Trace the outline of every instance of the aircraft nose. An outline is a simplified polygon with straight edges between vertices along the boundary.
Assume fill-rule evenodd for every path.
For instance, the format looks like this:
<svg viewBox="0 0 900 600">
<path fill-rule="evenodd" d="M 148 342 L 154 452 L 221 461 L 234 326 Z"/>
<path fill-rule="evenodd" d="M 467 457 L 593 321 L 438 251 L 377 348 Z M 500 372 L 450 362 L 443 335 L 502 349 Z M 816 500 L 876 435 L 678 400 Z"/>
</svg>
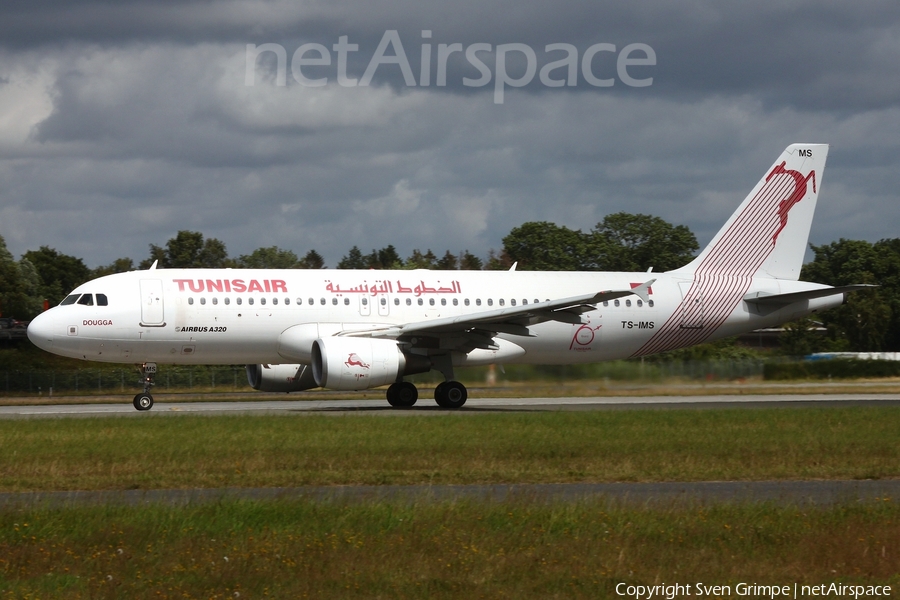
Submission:
<svg viewBox="0 0 900 600">
<path fill-rule="evenodd" d="M 27 335 L 30 341 L 39 348 L 50 351 L 53 344 L 54 337 L 60 333 L 55 330 L 59 328 L 55 326 L 53 317 L 47 313 L 42 313 L 36 317 L 28 324 L 27 331 Z"/>
</svg>

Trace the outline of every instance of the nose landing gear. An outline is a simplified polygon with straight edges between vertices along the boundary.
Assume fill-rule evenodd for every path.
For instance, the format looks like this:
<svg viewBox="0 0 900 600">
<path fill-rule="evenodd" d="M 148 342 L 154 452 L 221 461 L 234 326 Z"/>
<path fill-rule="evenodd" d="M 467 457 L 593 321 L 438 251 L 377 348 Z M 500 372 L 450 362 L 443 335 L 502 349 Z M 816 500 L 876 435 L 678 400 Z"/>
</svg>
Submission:
<svg viewBox="0 0 900 600">
<path fill-rule="evenodd" d="M 151 409 L 154 403 L 153 398 L 149 391 L 154 382 L 153 380 L 157 372 L 157 367 L 156 363 L 143 363 L 141 367 L 142 380 L 144 391 L 136 395 L 133 400 L 134 407 L 139 411 L 146 411 Z"/>
</svg>

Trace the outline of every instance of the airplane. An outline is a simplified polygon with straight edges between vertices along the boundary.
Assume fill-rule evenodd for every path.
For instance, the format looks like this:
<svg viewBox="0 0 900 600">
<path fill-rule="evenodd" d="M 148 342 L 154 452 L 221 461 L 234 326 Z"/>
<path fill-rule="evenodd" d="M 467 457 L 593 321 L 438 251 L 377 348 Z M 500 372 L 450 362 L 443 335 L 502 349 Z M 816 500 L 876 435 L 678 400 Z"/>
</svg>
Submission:
<svg viewBox="0 0 900 600">
<path fill-rule="evenodd" d="M 437 405 L 453 410 L 465 405 L 469 392 L 455 377 L 455 368 L 491 364 L 575 364 L 639 357 L 777 325 L 843 304 L 847 293 L 872 286 L 862 285 L 834 287 L 798 281 L 828 150 L 826 144 L 794 144 L 787 147 L 704 250 L 686 266 L 666 272 L 560 272 L 496 271 L 205 269 L 151 269 L 108 275 L 79 286 L 59 304 L 32 320 L 26 333 L 33 343 L 48 352 L 85 360 L 140 365 L 144 389 L 132 399 L 136 410 L 149 410 L 154 402 L 150 391 L 159 364 L 245 364 L 250 387 L 260 391 L 293 392 L 320 387 L 335 390 L 359 390 L 387 386 L 386 399 L 394 407 L 413 407 L 419 391 L 405 376 L 436 370 L 445 378 L 433 391 Z"/>
</svg>

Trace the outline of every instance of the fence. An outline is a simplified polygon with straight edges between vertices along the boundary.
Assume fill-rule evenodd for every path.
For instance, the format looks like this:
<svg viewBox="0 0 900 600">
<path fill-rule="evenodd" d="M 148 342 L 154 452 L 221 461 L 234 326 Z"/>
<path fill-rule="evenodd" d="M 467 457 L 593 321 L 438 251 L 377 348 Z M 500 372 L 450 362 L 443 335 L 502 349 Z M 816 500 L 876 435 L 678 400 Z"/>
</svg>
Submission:
<svg viewBox="0 0 900 600">
<path fill-rule="evenodd" d="M 60 394 L 104 394 L 135 393 L 142 389 L 141 376 L 138 369 L 131 367 L 97 369 L 0 371 L 0 394 L 34 394 L 39 395 Z M 226 366 L 222 367 L 162 367 L 155 379 L 154 392 L 160 393 L 169 392 L 250 391 L 244 366 Z"/>
<path fill-rule="evenodd" d="M 548 366 L 512 365 L 496 368 L 493 372 L 487 367 L 458 369 L 457 377 L 465 383 L 482 385 L 489 380 L 496 380 L 496 384 L 531 382 L 575 382 L 585 380 L 631 381 L 652 383 L 673 379 L 700 380 L 730 380 L 762 376 L 763 360 L 729 360 L 645 362 L 636 359 L 593 364 Z M 96 394 L 114 394 L 135 393 L 141 389 L 141 373 L 134 367 L 90 369 L 73 370 L 16 370 L 0 371 L 0 395 Z M 166 393 L 251 391 L 243 365 L 212 367 L 205 366 L 181 367 L 161 365 L 152 390 L 157 393 Z M 439 373 L 433 371 L 429 373 L 410 377 L 415 383 L 436 384 L 443 379 Z"/>
</svg>

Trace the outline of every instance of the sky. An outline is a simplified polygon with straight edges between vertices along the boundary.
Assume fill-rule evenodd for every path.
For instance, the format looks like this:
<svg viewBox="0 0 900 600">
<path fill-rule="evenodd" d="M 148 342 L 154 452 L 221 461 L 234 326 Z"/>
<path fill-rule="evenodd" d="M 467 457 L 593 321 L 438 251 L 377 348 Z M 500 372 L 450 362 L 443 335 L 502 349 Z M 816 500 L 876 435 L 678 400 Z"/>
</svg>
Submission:
<svg viewBox="0 0 900 600">
<path fill-rule="evenodd" d="M 393 244 L 404 257 L 417 248 L 487 255 L 512 228 L 528 221 L 549 221 L 586 232 L 611 212 L 643 213 L 688 226 L 704 246 L 790 142 L 831 144 L 810 242 L 822 245 L 842 238 L 872 240 L 898 237 L 900 166 L 900 4 L 894 0 L 700 1 L 539 1 L 329 0 L 5 0 L 0 8 L 0 234 L 15 257 L 45 245 L 97 267 L 126 256 L 139 262 L 182 229 L 221 239 L 233 258 L 273 244 L 301 255 L 315 248 L 332 267 L 355 245 L 365 251 Z"/>
</svg>

